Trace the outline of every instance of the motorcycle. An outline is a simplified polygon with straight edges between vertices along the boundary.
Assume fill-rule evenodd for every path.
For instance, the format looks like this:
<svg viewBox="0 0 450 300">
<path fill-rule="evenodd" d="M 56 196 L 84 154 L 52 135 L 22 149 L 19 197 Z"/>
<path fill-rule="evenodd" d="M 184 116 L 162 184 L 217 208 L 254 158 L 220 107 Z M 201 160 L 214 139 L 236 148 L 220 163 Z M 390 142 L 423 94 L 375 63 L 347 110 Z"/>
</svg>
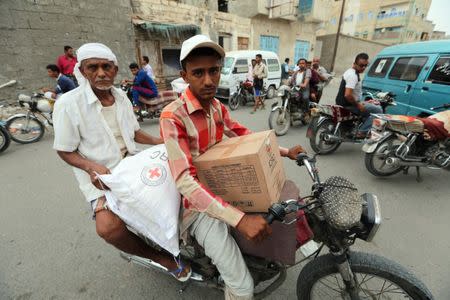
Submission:
<svg viewBox="0 0 450 300">
<path fill-rule="evenodd" d="M 381 216 L 378 197 L 367 193 L 359 195 L 356 187 L 347 179 L 337 176 L 330 177 L 324 183 L 320 180 L 315 157 L 309 157 L 305 154 L 300 154 L 297 158 L 297 164 L 306 168 L 313 182 L 311 195 L 301 198 L 296 194 L 293 198 L 271 206 L 265 218 L 270 225 L 275 221 L 289 224 L 306 219 L 313 234 L 313 240 L 320 245 L 302 260 L 289 265 L 268 259 L 263 256 L 254 256 L 241 251 L 255 283 L 255 299 L 260 299 L 275 291 L 285 280 L 288 269 L 308 259 L 311 259 L 303 268 L 298 276 L 296 286 L 298 299 L 364 299 L 402 299 L 409 298 L 417 300 L 433 299 L 432 294 L 421 281 L 399 264 L 377 255 L 350 251 L 351 246 L 359 239 L 368 242 L 372 241 L 378 230 L 381 223 Z M 224 289 L 224 283 L 213 263 L 205 255 L 199 245 L 189 248 L 182 246 L 181 259 L 190 263 L 192 270 L 192 277 L 180 288 L 180 294 L 192 283 L 219 289 Z M 148 259 L 121 252 L 122 258 L 147 268 L 167 272 L 164 267 Z M 330 253 L 318 256 L 326 246 Z M 288 215 L 294 217 L 290 222 Z M 272 247 L 280 247 L 275 243 Z"/>
<path fill-rule="evenodd" d="M 229 100 L 229 106 L 230 110 L 236 110 L 239 106 L 240 105 L 244 106 L 248 103 L 253 102 L 255 101 L 254 96 L 253 84 L 252 82 L 247 80 L 248 81 L 241 81 L 237 87 L 237 90 L 231 96 Z M 260 96 L 264 104 L 265 97 L 266 99 L 267 93 L 265 88 L 264 86 L 261 92 Z"/>
<path fill-rule="evenodd" d="M 19 113 L 21 114 L 16 114 L 7 119 L 6 124 L 6 128 L 10 135 L 12 140 L 18 143 L 25 144 L 36 142 L 40 140 L 43 136 L 47 126 L 53 126 L 52 117 L 52 112 L 55 101 L 54 99 L 46 98 L 43 93 L 35 93 L 31 96 L 21 94 L 17 97 L 19 98 L 18 102 L 19 106 L 28 109 L 27 114 Z M 39 115 L 42 118 L 38 118 Z"/>
<path fill-rule="evenodd" d="M 6 123 L 5 122 L 0 120 L 0 153 L 4 151 L 9 147 L 11 139 L 9 134 L 5 127 Z"/>
<path fill-rule="evenodd" d="M 359 128 L 363 123 L 363 118 L 353 113 L 349 110 L 339 105 L 323 105 L 319 104 L 310 112 L 313 118 L 310 124 L 306 135 L 310 141 L 310 145 L 314 152 L 322 154 L 330 154 L 337 150 L 342 142 L 359 144 L 364 142 L 365 138 L 358 138 L 357 135 Z M 395 106 L 395 95 L 390 92 L 380 92 L 375 95 L 371 93 L 364 93 L 365 101 L 371 102 L 380 105 L 384 114 L 388 106 Z"/>
<path fill-rule="evenodd" d="M 170 103 L 178 98 L 178 94 L 176 92 L 169 90 L 171 91 L 161 91 L 157 97 L 153 98 L 147 98 L 140 96 L 139 100 L 143 105 L 140 107 L 134 107 L 134 111 L 137 118 L 142 122 L 144 118 L 153 119 L 159 119 L 161 113 L 164 107 Z M 132 83 L 121 83 L 120 87 L 126 94 L 130 101 L 132 102 L 132 93 L 131 95 L 132 87 Z"/>
<path fill-rule="evenodd" d="M 438 138 L 431 138 L 430 134 L 435 126 L 439 126 L 432 122 L 427 121 L 435 119 L 437 115 L 441 115 L 443 119 L 450 120 L 450 110 L 436 114 L 424 119 L 406 116 L 384 115 L 374 114 L 375 118 L 371 130 L 371 137 L 363 147 L 365 154 L 365 166 L 370 173 L 376 176 L 389 176 L 397 173 L 403 170 L 407 174 L 410 167 L 416 167 L 417 175 L 417 180 L 421 182 L 420 171 L 420 167 L 426 167 L 432 169 L 448 169 L 450 166 L 450 133 L 444 128 L 440 128 L 445 132 Z M 431 110 L 450 109 L 450 103 L 437 107 L 431 108 Z"/>
<path fill-rule="evenodd" d="M 0 120 L 0 153 L 4 151 L 9 147 L 11 140 L 10 134 L 9 134 L 7 129 L 6 128 L 6 122 Z M 6 87 L 10 86 L 16 83 L 16 81 L 14 80 L 12 80 L 7 83 L 0 85 L 0 89 Z M 2 107 L 4 106 L 0 106 L 0 108 Z"/>
<path fill-rule="evenodd" d="M 296 86 L 292 88 L 283 84 L 278 91 L 278 96 L 281 97 L 281 102 L 276 102 L 272 104 L 272 108 L 269 117 L 269 128 L 274 130 L 275 134 L 279 136 L 286 134 L 290 127 L 294 122 L 299 121 L 305 126 L 308 122 L 307 118 L 310 108 L 307 102 L 302 99 L 300 88 Z"/>
</svg>

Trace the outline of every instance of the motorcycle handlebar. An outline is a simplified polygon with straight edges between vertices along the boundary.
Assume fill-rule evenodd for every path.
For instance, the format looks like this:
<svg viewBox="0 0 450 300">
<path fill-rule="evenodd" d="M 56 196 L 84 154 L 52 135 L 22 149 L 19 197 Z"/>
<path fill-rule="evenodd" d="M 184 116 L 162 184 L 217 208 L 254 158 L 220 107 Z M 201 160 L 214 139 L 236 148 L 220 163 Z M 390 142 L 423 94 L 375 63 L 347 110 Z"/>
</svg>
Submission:
<svg viewBox="0 0 450 300">
<path fill-rule="evenodd" d="M 430 108 L 430 110 L 434 110 L 450 108 L 450 103 L 445 104 L 440 106 Z"/>
</svg>

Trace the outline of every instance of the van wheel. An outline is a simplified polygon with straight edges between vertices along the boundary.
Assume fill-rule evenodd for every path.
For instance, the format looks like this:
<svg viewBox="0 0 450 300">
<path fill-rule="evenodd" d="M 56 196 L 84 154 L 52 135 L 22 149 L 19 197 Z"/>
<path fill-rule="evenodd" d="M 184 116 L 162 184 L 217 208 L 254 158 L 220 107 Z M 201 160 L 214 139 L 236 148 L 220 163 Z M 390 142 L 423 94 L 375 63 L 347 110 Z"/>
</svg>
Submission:
<svg viewBox="0 0 450 300">
<path fill-rule="evenodd" d="M 267 99 L 271 99 L 275 97 L 275 90 L 274 86 L 269 86 L 269 87 L 267 91 L 267 95 L 266 97 Z"/>
</svg>

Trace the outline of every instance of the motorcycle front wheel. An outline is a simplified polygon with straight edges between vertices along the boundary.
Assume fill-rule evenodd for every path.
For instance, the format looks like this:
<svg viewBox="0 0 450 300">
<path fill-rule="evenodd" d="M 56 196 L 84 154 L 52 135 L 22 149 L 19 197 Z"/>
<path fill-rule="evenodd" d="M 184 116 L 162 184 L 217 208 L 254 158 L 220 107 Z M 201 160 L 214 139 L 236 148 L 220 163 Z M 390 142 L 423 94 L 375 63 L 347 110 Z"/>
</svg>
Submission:
<svg viewBox="0 0 450 300">
<path fill-rule="evenodd" d="M 335 142 L 329 141 L 325 141 L 323 137 L 324 134 L 333 134 L 335 130 L 336 126 L 330 119 L 326 119 L 315 128 L 310 139 L 310 145 L 313 150 L 317 153 L 324 154 L 328 154 L 332 153 L 337 150 L 341 143 L 337 141 Z M 315 119 L 310 122 L 318 122 L 320 119 Z M 339 129 L 337 135 L 340 135 L 340 131 Z"/>
<path fill-rule="evenodd" d="M 9 147 L 10 143 L 10 137 L 6 129 L 2 126 L 0 126 L 0 152 L 2 152 L 6 150 Z"/>
<path fill-rule="evenodd" d="M 291 119 L 289 111 L 286 111 L 283 118 L 281 109 L 276 109 L 278 110 L 271 111 L 269 117 L 269 128 L 274 130 L 275 134 L 279 136 L 285 135 L 288 131 L 290 127 L 291 123 Z"/>
<path fill-rule="evenodd" d="M 242 95 L 239 93 L 235 93 L 230 97 L 228 105 L 229 105 L 230 110 L 236 110 L 239 106 L 241 101 Z"/>
<path fill-rule="evenodd" d="M 400 265 L 383 257 L 371 254 L 358 252 L 350 252 L 349 257 L 350 268 L 357 279 L 358 299 L 403 299 L 424 300 L 433 299 L 432 294 L 422 282 L 410 272 Z M 328 254 L 319 257 L 306 265 L 302 270 L 298 277 L 297 284 L 297 298 L 303 300 L 352 299 L 346 290 L 344 283 L 336 265 L 332 254 Z"/>
<path fill-rule="evenodd" d="M 401 171 L 404 168 L 401 166 L 389 165 L 388 166 L 386 162 L 389 157 L 392 156 L 395 151 L 401 143 L 401 141 L 392 136 L 379 144 L 378 144 L 374 152 L 365 154 L 365 165 L 367 170 L 372 174 L 376 176 L 388 176 L 393 175 Z"/>
<path fill-rule="evenodd" d="M 36 142 L 40 140 L 43 137 L 45 130 L 44 124 L 38 119 L 34 117 L 20 116 L 16 116 L 7 121 L 6 126 L 12 140 L 18 143 L 25 144 Z"/>
</svg>

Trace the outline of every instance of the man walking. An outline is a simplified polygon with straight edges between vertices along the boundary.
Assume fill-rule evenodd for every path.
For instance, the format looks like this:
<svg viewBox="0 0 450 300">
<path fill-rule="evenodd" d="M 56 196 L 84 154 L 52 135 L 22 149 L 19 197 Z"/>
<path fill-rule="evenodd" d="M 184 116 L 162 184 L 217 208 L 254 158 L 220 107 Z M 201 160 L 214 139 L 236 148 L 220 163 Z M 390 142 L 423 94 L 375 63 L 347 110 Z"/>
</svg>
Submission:
<svg viewBox="0 0 450 300">
<path fill-rule="evenodd" d="M 107 208 L 104 189 L 97 177 L 98 174 L 107 174 L 126 156 L 137 152 L 136 143 L 155 145 L 162 143 L 162 139 L 151 136 L 140 129 L 133 112 L 131 104 L 124 93 L 119 89 L 113 87 L 114 79 L 118 72 L 118 63 L 116 57 L 110 49 L 103 44 L 95 43 L 89 43 L 79 47 L 78 56 L 80 60 L 74 70 L 80 83 L 79 87 L 65 94 L 56 102 L 53 116 L 54 120 L 55 139 L 53 147 L 64 161 L 72 166 L 82 192 L 92 211 L 95 218 L 97 234 L 108 243 L 125 252 L 148 258 L 165 266 L 170 270 L 177 270 L 178 266 L 173 257 L 155 250 L 127 229 L 125 223 Z M 177 271 L 176 278 L 186 275 L 187 270 Z"/>
<path fill-rule="evenodd" d="M 348 69 L 343 75 L 342 79 L 336 99 L 336 104 L 344 107 L 356 114 L 361 116 L 365 119 L 363 124 L 361 125 L 357 134 L 356 138 L 362 139 L 366 137 L 368 132 L 371 127 L 373 118 L 371 114 L 383 113 L 381 107 L 373 104 L 362 101 L 362 87 L 360 78 L 360 74 L 364 72 L 369 63 L 367 53 L 359 53 L 355 59 L 352 68 Z"/>
<path fill-rule="evenodd" d="M 284 62 L 281 66 L 281 84 L 283 85 L 287 85 L 290 73 L 289 66 L 290 59 L 288 58 L 286 58 Z"/>
<path fill-rule="evenodd" d="M 65 45 L 67 46 L 64 46 L 64 54 L 59 56 L 56 64 L 62 74 L 68 77 L 77 85 L 77 81 L 75 76 L 74 75 L 74 69 L 76 62 L 77 64 L 77 59 L 74 55 L 72 46 Z"/>
<path fill-rule="evenodd" d="M 253 69 L 253 84 L 254 88 L 255 104 L 253 111 L 250 113 L 255 113 L 259 107 L 260 105 L 262 110 L 265 108 L 264 104 L 261 98 L 261 91 L 263 90 L 264 82 L 264 78 L 266 78 L 268 74 L 268 71 L 266 66 L 262 61 L 262 56 L 261 54 L 257 54 L 255 58 L 256 62 L 256 64 Z"/>
<path fill-rule="evenodd" d="M 271 229 L 261 215 L 245 214 L 205 188 L 198 180 L 197 171 L 192 162 L 197 157 L 222 140 L 224 133 L 229 137 L 250 134 L 249 130 L 231 118 L 225 106 L 218 100 L 214 98 L 220 79 L 222 63 L 225 52 L 222 47 L 203 35 L 197 35 L 183 42 L 181 50 L 180 60 L 182 67 L 181 76 L 189 85 L 180 98 L 166 106 L 161 115 L 160 123 L 162 135 L 168 152 L 170 169 L 179 190 L 183 197 L 182 202 L 182 221 L 180 231 L 183 237 L 192 236 L 204 248 L 206 255 L 212 259 L 225 283 L 225 299 L 253 299 L 253 281 L 238 246 L 228 231 L 228 226 L 233 226 L 249 239 L 257 241 L 261 240 L 271 233 Z M 299 152 L 303 151 L 299 145 L 290 149 L 280 148 L 281 155 L 294 159 Z"/>
</svg>

